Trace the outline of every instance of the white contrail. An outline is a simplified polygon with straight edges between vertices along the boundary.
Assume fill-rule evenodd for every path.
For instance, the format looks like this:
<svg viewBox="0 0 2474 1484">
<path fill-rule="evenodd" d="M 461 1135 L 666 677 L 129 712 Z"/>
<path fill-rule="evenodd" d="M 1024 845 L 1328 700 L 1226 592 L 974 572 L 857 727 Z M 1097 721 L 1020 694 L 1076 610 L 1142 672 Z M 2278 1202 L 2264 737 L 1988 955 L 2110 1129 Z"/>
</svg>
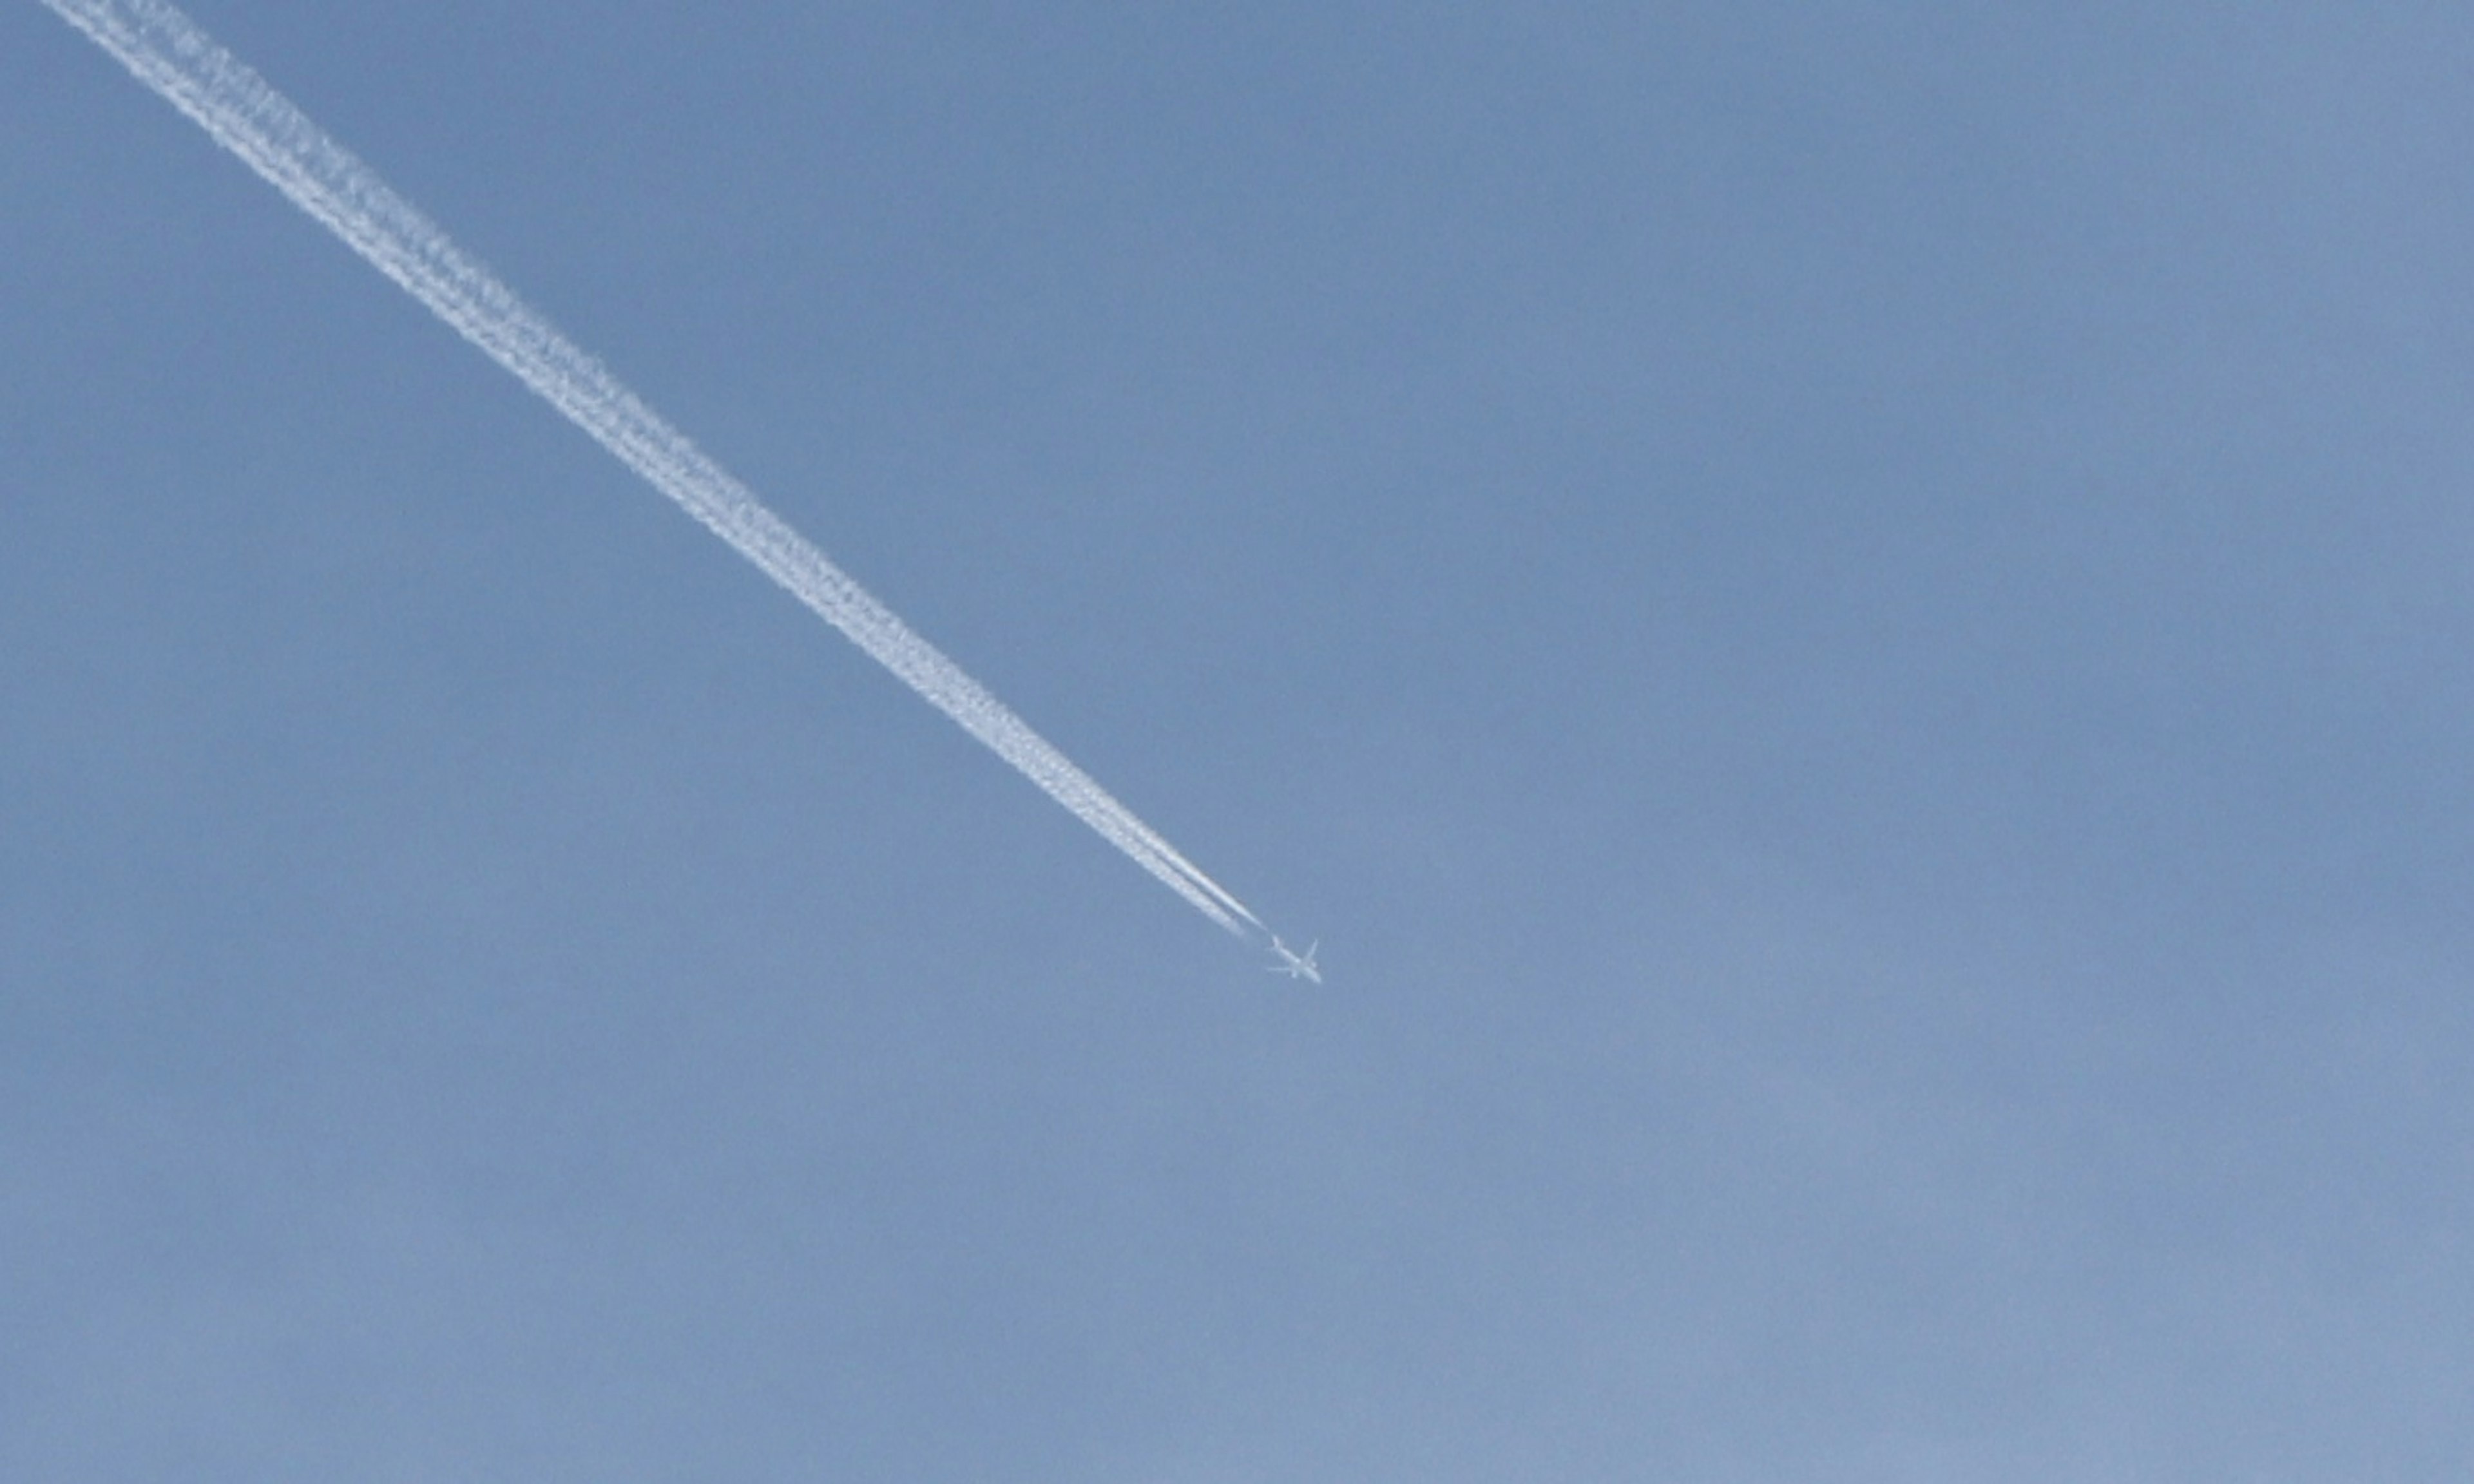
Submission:
<svg viewBox="0 0 2474 1484">
<path fill-rule="evenodd" d="M 1216 923 L 1240 936 L 1259 920 L 868 592 L 516 295 L 260 78 L 163 0 L 43 0 L 291 200 L 943 712 Z"/>
</svg>

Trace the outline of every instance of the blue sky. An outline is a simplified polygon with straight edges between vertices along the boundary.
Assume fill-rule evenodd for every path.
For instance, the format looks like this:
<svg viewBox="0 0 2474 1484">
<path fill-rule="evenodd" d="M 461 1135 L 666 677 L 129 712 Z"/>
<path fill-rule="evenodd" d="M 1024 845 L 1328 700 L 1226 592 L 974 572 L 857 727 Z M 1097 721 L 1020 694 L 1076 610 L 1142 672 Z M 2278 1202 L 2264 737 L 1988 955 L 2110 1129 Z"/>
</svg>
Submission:
<svg viewBox="0 0 2474 1484">
<path fill-rule="evenodd" d="M 2467 138 L 2474 22 L 2438 6 L 1259 6 L 1218 16 L 1107 6 L 331 7 L 225 0 L 194 15 L 1291 940 L 1323 939 L 1326 991 L 1280 980 L 921 705 L 34 4 L 0 13 L 0 1473 L 47 1478 L 1979 1479 L 2458 1477 L 2474 1444 L 2474 838 Z"/>
</svg>

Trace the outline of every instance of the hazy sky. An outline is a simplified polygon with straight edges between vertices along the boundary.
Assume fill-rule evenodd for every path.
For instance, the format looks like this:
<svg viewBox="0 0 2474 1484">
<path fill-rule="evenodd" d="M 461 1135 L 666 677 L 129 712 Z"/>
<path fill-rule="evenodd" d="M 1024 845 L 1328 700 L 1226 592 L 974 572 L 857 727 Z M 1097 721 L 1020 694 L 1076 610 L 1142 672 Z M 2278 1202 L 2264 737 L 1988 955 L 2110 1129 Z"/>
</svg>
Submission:
<svg viewBox="0 0 2474 1484">
<path fill-rule="evenodd" d="M 0 1475 L 49 1480 L 1780 1480 L 2461 1479 L 2474 1459 L 2474 16 L 2438 5 L 1107 6 L 320 4 L 199 0 L 202 22 L 1292 941 L 1323 940 L 1324 990 L 1281 979 L 1007 770 L 385 282 L 37 4 L 0 12 Z"/>
</svg>

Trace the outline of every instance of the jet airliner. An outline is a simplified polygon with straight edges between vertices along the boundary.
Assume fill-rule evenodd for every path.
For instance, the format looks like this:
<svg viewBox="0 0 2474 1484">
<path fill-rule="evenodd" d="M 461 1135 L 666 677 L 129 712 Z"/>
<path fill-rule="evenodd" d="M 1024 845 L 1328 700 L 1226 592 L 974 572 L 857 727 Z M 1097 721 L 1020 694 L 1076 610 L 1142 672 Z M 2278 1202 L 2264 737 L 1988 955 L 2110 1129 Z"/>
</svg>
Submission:
<svg viewBox="0 0 2474 1484">
<path fill-rule="evenodd" d="M 1293 978 L 1309 980 L 1319 985 L 1322 983 L 1322 977 L 1315 961 L 1319 945 L 1319 939 L 1301 954 L 1288 948 L 1275 935 L 1273 946 L 1281 962 L 1267 967 L 1269 971 L 1284 973 Z"/>
</svg>

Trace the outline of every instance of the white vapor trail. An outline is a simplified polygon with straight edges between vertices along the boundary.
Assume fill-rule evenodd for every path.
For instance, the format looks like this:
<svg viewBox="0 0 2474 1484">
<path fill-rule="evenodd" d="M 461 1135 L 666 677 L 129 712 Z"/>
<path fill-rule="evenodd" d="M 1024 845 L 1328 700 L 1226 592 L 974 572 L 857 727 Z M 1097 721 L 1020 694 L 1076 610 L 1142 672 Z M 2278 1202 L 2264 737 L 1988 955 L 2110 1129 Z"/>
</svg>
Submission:
<svg viewBox="0 0 2474 1484">
<path fill-rule="evenodd" d="M 861 586 L 508 288 L 247 66 L 163 0 L 43 0 L 297 204 L 988 748 L 1224 929 L 1242 936 L 1259 920 Z"/>
</svg>

